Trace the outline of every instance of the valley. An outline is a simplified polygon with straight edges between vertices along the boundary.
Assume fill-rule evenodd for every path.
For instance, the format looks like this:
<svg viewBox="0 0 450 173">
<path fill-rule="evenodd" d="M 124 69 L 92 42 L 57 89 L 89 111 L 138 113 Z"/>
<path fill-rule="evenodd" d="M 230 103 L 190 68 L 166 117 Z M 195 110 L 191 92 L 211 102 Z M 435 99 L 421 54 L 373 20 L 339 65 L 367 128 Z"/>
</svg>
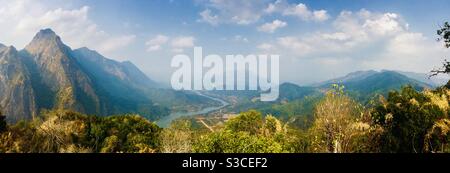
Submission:
<svg viewBox="0 0 450 173">
<path fill-rule="evenodd" d="M 205 97 L 214 101 L 220 102 L 220 106 L 213 106 L 200 109 L 202 110 L 194 111 L 176 112 L 162 118 L 156 121 L 156 124 L 161 127 L 168 127 L 172 121 L 181 118 L 190 118 L 199 115 L 206 115 L 216 111 L 222 110 L 224 108 L 230 104 L 226 101 L 219 98 L 210 96 L 203 94 L 200 92 L 195 92 L 196 94 L 200 96 Z"/>
<path fill-rule="evenodd" d="M 284 83 L 280 85 L 279 99 L 271 102 L 264 102 L 260 100 L 261 92 L 256 90 L 240 91 L 178 91 L 163 87 L 149 78 L 130 61 L 120 62 L 105 57 L 96 51 L 85 47 L 72 50 L 69 46 L 65 45 L 60 37 L 50 29 L 45 29 L 38 32 L 24 50 L 17 50 L 13 47 L 1 46 L 0 69 L 0 85 L 2 89 L 0 93 L 1 99 L 0 106 L 10 122 L 33 119 L 41 110 L 56 109 L 66 109 L 88 114 L 94 114 L 102 116 L 129 113 L 136 113 L 150 120 L 156 120 L 160 126 L 166 127 L 174 120 L 179 118 L 206 117 L 221 117 L 215 114 L 232 114 L 251 109 L 254 109 L 283 118 L 299 115 L 311 114 L 313 103 L 320 98 L 333 84 L 338 83 L 345 86 L 350 95 L 361 102 L 366 102 L 378 94 L 387 94 L 388 90 L 397 89 L 405 85 L 410 85 L 419 90 L 435 86 L 434 81 L 427 81 L 424 74 L 390 71 L 360 71 L 351 73 L 346 76 L 308 86 L 300 86 L 290 83 Z M 297 107 L 296 110 L 277 112 L 276 107 Z"/>
<path fill-rule="evenodd" d="M 105 57 L 94 50 L 87 48 L 72 49 L 63 43 L 61 38 L 49 28 L 38 32 L 29 45 L 24 50 L 17 50 L 11 46 L 0 45 L 0 104 L 2 119 L 6 120 L 1 137 L 7 143 L 0 143 L 0 152 L 141 152 L 145 153 L 162 152 L 223 152 L 228 153 L 253 152 L 366 152 L 414 150 L 415 146 L 396 148 L 395 144 L 386 148 L 380 148 L 376 142 L 359 141 L 359 137 L 379 141 L 378 135 L 387 135 L 380 128 L 395 132 L 389 123 L 394 112 L 404 108 L 415 113 L 396 114 L 410 116 L 414 119 L 427 122 L 407 126 L 420 129 L 418 138 L 412 139 L 419 143 L 436 137 L 435 130 L 442 124 L 448 123 L 447 117 L 449 90 L 435 81 L 427 80 L 427 74 L 382 70 L 357 71 L 337 78 L 307 86 L 286 82 L 279 85 L 279 98 L 269 102 L 261 100 L 261 90 L 232 90 L 188 91 L 166 88 L 150 79 L 130 61 L 120 62 Z M 349 148 L 331 145 L 334 141 L 330 141 L 325 135 L 330 135 L 326 126 L 330 124 L 346 130 L 335 132 L 350 136 L 356 143 Z M 324 144 L 309 135 L 318 135 L 328 143 Z M 436 150 L 422 143 L 420 147 L 426 151 Z M 409 139 L 399 139 L 407 145 Z M 334 139 L 344 143 L 348 139 Z M 428 115 L 431 111 L 437 114 Z M 321 148 L 311 147 L 312 144 Z M 406 134 L 398 137 L 410 136 Z"/>
<path fill-rule="evenodd" d="M 95 51 L 85 47 L 73 50 L 63 43 L 62 39 L 51 29 L 43 29 L 38 32 L 24 50 L 17 50 L 12 46 L 0 46 L 0 107 L 5 115 L 8 122 L 17 122 L 23 120 L 30 120 L 36 117 L 42 110 L 63 109 L 71 110 L 83 113 L 104 116 L 117 114 L 134 113 L 139 114 L 147 119 L 154 120 L 167 116 L 173 111 L 197 111 L 207 107 L 219 105 L 221 103 L 191 92 L 177 91 L 163 87 L 149 78 L 132 63 L 128 61 L 120 62 L 107 58 Z"/>
</svg>

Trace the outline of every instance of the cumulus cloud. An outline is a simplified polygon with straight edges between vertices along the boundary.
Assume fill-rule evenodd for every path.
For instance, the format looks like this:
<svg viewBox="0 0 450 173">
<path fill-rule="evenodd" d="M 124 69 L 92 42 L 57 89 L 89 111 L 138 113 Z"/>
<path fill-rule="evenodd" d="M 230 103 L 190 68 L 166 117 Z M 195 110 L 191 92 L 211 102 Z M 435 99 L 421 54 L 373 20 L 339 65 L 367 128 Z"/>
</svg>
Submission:
<svg viewBox="0 0 450 173">
<path fill-rule="evenodd" d="M 276 31 L 277 29 L 282 28 L 288 25 L 287 24 L 287 23 L 283 21 L 279 20 L 274 20 L 274 21 L 270 23 L 266 23 L 257 28 L 259 32 L 260 31 L 263 32 L 272 33 Z"/>
<path fill-rule="evenodd" d="M 339 52 L 352 52 L 355 50 L 361 49 L 367 46 L 376 46 L 378 43 L 385 42 L 391 39 L 395 39 L 395 37 L 404 33 L 408 33 L 407 23 L 403 22 L 397 14 L 393 13 L 376 14 L 368 12 L 367 10 L 362 10 L 358 12 L 342 11 L 333 23 L 333 27 L 334 31 L 330 32 L 317 32 L 301 37 L 297 37 L 293 36 L 280 38 L 278 40 L 279 44 L 291 50 L 295 51 L 299 54 L 305 54 L 305 52 L 311 53 L 332 52 L 334 53 Z M 298 46 L 300 45 L 309 45 L 307 46 Z M 309 47 L 309 50 L 304 48 Z"/>
<path fill-rule="evenodd" d="M 264 51 L 268 51 L 273 49 L 275 47 L 271 44 L 267 43 L 264 43 L 260 44 L 256 47 L 259 49 Z"/>
<path fill-rule="evenodd" d="M 171 42 L 172 47 L 177 48 L 187 48 L 194 47 L 194 44 L 195 38 L 191 36 L 182 36 L 174 38 Z"/>
<path fill-rule="evenodd" d="M 149 40 L 145 43 L 147 47 L 147 51 L 150 52 L 160 50 L 163 44 L 165 44 L 169 41 L 169 37 L 168 37 L 164 35 L 158 35 L 153 38 Z"/>
<path fill-rule="evenodd" d="M 304 55 L 314 50 L 311 46 L 315 46 L 311 44 L 296 37 L 291 36 L 287 36 L 285 37 L 279 37 L 277 40 L 277 42 L 281 47 L 286 48 L 292 51 L 297 55 Z"/>
<path fill-rule="evenodd" d="M 276 1 L 268 4 L 264 11 L 268 14 L 277 13 L 279 13 L 285 16 L 293 16 L 305 21 L 317 21 L 319 22 L 328 20 L 330 17 L 327 12 L 327 11 L 322 9 L 320 10 L 311 10 L 306 6 L 307 5 L 302 3 L 296 4 L 290 4 L 285 0 L 278 0 Z"/>
<path fill-rule="evenodd" d="M 200 17 L 201 15 L 201 19 L 197 20 L 200 22 L 205 22 L 210 24 L 214 26 L 218 25 L 219 21 L 218 15 L 213 15 L 211 14 L 211 10 L 207 9 L 199 13 Z"/>
<path fill-rule="evenodd" d="M 265 2 L 260 0 L 248 0 L 244 1 L 236 0 L 207 0 L 206 2 L 202 2 L 207 9 L 198 14 L 202 17 L 198 21 L 203 21 L 209 23 L 213 25 L 217 25 L 219 23 L 230 23 L 242 25 L 246 25 L 251 24 L 257 22 L 263 15 L 263 11 L 260 9 L 263 9 L 265 5 Z"/>
<path fill-rule="evenodd" d="M 185 48 L 190 48 L 195 46 L 195 38 L 192 36 L 180 36 L 173 38 L 171 38 L 165 35 L 161 34 L 157 35 L 153 38 L 147 41 L 145 44 L 147 47 L 147 52 L 151 52 L 160 50 L 163 48 L 162 47 L 166 46 L 170 47 L 172 52 L 176 53 L 180 53 L 184 51 Z"/>
<path fill-rule="evenodd" d="M 332 29 L 327 29 L 327 32 L 318 31 L 310 33 L 304 33 L 297 35 L 280 37 L 275 41 L 285 56 L 292 57 L 296 59 L 308 58 L 309 59 L 317 59 L 313 62 L 322 62 L 329 65 L 351 66 L 344 62 L 351 62 L 352 69 L 387 69 L 420 72 L 424 72 L 433 68 L 433 66 L 439 65 L 446 51 L 442 46 L 433 39 L 428 38 L 421 33 L 410 31 L 408 23 L 404 21 L 400 15 L 396 13 L 376 13 L 364 9 L 355 12 L 349 11 L 342 11 L 332 23 Z"/>
<path fill-rule="evenodd" d="M 271 3 L 270 2 L 264 10 L 265 13 L 269 14 L 281 11 L 284 6 L 286 5 L 286 1 L 282 0 L 276 0 L 275 2 Z"/>
<path fill-rule="evenodd" d="M 99 50 L 106 52 L 110 52 L 116 50 L 116 49 L 124 47 L 130 44 L 135 41 L 136 36 L 134 35 L 125 35 L 123 36 L 113 37 L 105 39 L 102 44 L 98 45 L 98 50 Z"/>
<path fill-rule="evenodd" d="M 324 21 L 328 19 L 329 17 L 326 10 L 319 10 L 313 11 L 309 10 L 307 6 L 305 4 L 301 3 L 300 3 L 296 5 L 289 5 L 282 13 L 283 15 L 288 16 L 294 16 L 306 21 L 310 20 L 317 21 Z"/>
<path fill-rule="evenodd" d="M 87 6 L 83 6 L 79 8 L 70 9 L 56 8 L 50 8 L 38 1 L 24 0 L 19 0 L 15 1 L 0 1 L 2 5 L 0 8 L 0 26 L 9 26 L 0 28 L 0 42 L 5 42 L 8 44 L 12 44 L 20 48 L 25 46 L 31 39 L 33 35 L 41 29 L 46 28 L 51 28 L 62 37 L 63 41 L 74 48 L 86 46 L 107 54 L 116 50 L 127 46 L 135 40 L 136 35 L 113 35 L 99 28 L 97 24 L 89 18 L 89 14 L 90 8 Z"/>
<path fill-rule="evenodd" d="M 324 21 L 330 18 L 326 10 L 311 10 L 304 4 L 290 4 L 285 0 L 278 0 L 274 2 L 267 0 L 247 0 L 243 1 L 239 0 L 206 0 L 201 2 L 207 8 L 199 13 L 200 19 L 197 21 L 208 23 L 215 26 L 221 23 L 230 23 L 242 25 L 246 25 L 255 23 L 265 16 L 270 15 L 274 13 L 278 13 L 287 16 L 294 16 L 299 18 L 303 20 L 312 21 Z"/>
</svg>

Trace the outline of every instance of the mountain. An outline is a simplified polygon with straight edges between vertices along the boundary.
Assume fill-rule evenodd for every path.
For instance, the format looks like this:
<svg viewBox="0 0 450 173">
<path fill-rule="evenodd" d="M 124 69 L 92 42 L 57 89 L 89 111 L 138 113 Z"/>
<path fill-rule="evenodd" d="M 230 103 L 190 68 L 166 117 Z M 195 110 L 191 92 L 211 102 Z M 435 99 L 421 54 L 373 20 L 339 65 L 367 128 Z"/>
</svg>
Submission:
<svg viewBox="0 0 450 173">
<path fill-rule="evenodd" d="M 261 111 L 265 113 L 270 113 L 277 116 L 282 115 L 271 111 L 274 105 L 282 104 L 286 104 L 294 101 L 305 100 L 311 100 L 308 98 L 316 97 L 320 97 L 322 94 L 318 88 L 306 86 L 299 86 L 295 84 L 291 83 L 282 83 L 279 87 L 279 95 L 278 99 L 272 102 L 264 102 L 260 101 L 260 97 L 261 91 L 248 91 L 250 90 L 239 91 L 227 90 L 213 91 L 205 92 L 210 95 L 224 99 L 231 104 L 225 108 L 225 111 L 232 112 L 237 112 L 246 111 L 250 109 L 256 109 Z"/>
<path fill-rule="evenodd" d="M 150 79 L 132 63 L 128 61 L 119 62 L 106 58 L 94 50 L 83 47 L 84 48 L 75 49 L 72 54 L 79 63 L 83 70 L 87 72 L 93 80 L 96 86 L 101 87 L 101 91 L 108 95 L 115 95 L 113 96 L 133 102 L 137 99 L 141 99 L 140 101 L 145 103 L 145 99 L 151 100 L 156 105 L 161 105 L 175 111 L 183 111 L 195 109 L 200 109 L 206 106 L 218 105 L 219 103 L 193 93 L 182 91 L 177 91 L 163 87 L 159 84 Z M 113 101 L 118 99 L 109 99 Z"/>
<path fill-rule="evenodd" d="M 135 65 L 128 61 L 122 62 L 118 62 L 107 58 L 103 56 L 97 52 L 84 47 L 83 48 L 75 49 L 73 52 L 74 57 L 80 64 L 83 68 L 91 74 L 98 80 L 101 85 L 109 86 L 108 89 L 120 86 L 110 86 L 115 84 L 118 85 L 131 86 L 137 88 L 146 88 L 151 87 L 155 88 L 158 87 L 158 84 L 150 79 L 135 66 Z"/>
<path fill-rule="evenodd" d="M 12 121 L 17 121 L 23 119 L 30 119 L 36 115 L 37 111 L 37 106 L 35 102 L 35 93 L 32 87 L 31 82 L 31 76 L 29 72 L 26 68 L 26 66 L 16 49 L 13 47 L 7 47 L 3 45 L 0 45 L 0 107 L 4 109 L 2 109 L 3 114 L 8 115 L 8 119 Z"/>
<path fill-rule="evenodd" d="M 71 54 L 72 50 L 61 41 L 60 37 L 56 35 L 51 29 L 46 29 L 40 31 L 26 47 L 22 52 L 22 58 L 26 59 L 27 69 L 31 71 L 33 81 L 32 84 L 38 100 L 36 102 L 39 108 L 47 108 L 66 109 L 93 114 L 95 113 L 102 114 L 106 112 L 105 104 L 96 91 L 92 79 L 88 76 L 86 72 L 82 70 L 79 64 Z M 39 89 L 46 88 L 43 90 Z"/>
<path fill-rule="evenodd" d="M 418 90 L 422 90 L 425 88 L 433 88 L 433 86 L 429 84 L 420 81 L 409 77 L 398 72 L 394 71 L 383 70 L 379 72 L 373 71 L 360 71 L 351 73 L 345 76 L 340 78 L 334 79 L 320 83 L 319 88 L 327 90 L 331 87 L 331 84 L 340 84 L 344 85 L 346 91 L 347 91 L 354 97 L 361 101 L 366 101 L 377 94 L 386 94 L 391 90 L 395 90 L 399 89 L 403 86 L 410 85 Z"/>
<path fill-rule="evenodd" d="M 369 76 L 376 74 L 377 72 L 373 70 L 368 70 L 370 71 L 356 71 L 348 74 L 342 77 L 340 77 L 322 82 L 315 84 L 311 85 L 315 87 L 320 87 L 326 85 L 345 82 L 350 81 L 356 81 L 361 80 Z"/>
<path fill-rule="evenodd" d="M 430 78 L 429 75 L 430 74 L 421 73 L 409 72 L 399 71 L 395 71 L 397 72 L 404 75 L 408 77 L 424 83 L 426 83 L 434 87 L 437 87 L 445 85 L 449 80 L 449 77 L 447 76 L 435 76 Z"/>
<path fill-rule="evenodd" d="M 278 99 L 274 102 L 278 102 L 283 100 L 287 101 L 292 100 L 301 99 L 307 96 L 315 94 L 318 94 L 319 92 L 316 87 L 304 86 L 299 86 L 295 84 L 287 82 L 286 83 L 282 83 L 279 87 L 279 95 Z M 235 100 L 254 100 L 260 97 L 261 91 L 253 90 L 214 90 L 216 91 L 211 91 L 207 93 L 221 97 L 233 97 L 237 99 Z"/>
<path fill-rule="evenodd" d="M 7 121 L 14 122 L 31 119 L 37 116 L 42 109 L 63 109 L 102 116 L 117 114 L 136 113 L 153 120 L 169 115 L 171 111 L 197 110 L 209 106 L 221 104 L 208 98 L 186 91 L 175 91 L 171 89 L 163 88 L 144 74 L 130 61 L 118 62 L 107 58 L 95 51 L 84 47 L 73 50 L 62 42 L 61 38 L 51 29 L 43 29 L 38 32 L 23 50 L 17 51 L 14 47 L 10 47 L 0 44 L 0 109 L 7 117 Z"/>
<path fill-rule="evenodd" d="M 278 101 L 279 100 L 285 100 L 290 101 L 300 99 L 306 98 L 305 97 L 319 94 L 319 92 L 316 88 L 308 86 L 299 86 L 295 84 L 291 83 L 284 83 L 280 85 L 280 93 Z"/>
<path fill-rule="evenodd" d="M 431 85 L 409 77 L 405 75 L 395 71 L 384 70 L 379 72 L 375 71 L 359 71 L 351 73 L 343 77 L 334 79 L 327 81 L 321 83 L 319 87 L 328 87 L 332 84 L 339 83 L 337 84 L 342 84 L 348 89 L 363 90 L 363 86 L 364 87 L 370 90 L 383 89 L 392 89 L 397 88 L 401 86 L 409 84 L 422 88 L 431 87 Z"/>
<path fill-rule="evenodd" d="M 98 90 L 98 92 L 106 98 L 115 108 L 120 110 L 120 103 L 114 103 L 115 100 L 122 102 L 148 105 L 153 103 L 149 100 L 146 101 L 142 89 L 158 85 L 140 72 L 131 62 L 123 63 L 108 59 L 95 51 L 87 48 L 81 48 L 73 51 L 72 54 L 74 58 L 79 64 L 81 69 L 86 72 Z M 129 107 L 122 110 L 124 111 L 131 108 Z"/>
<path fill-rule="evenodd" d="M 102 116 L 115 114 L 134 113 L 140 114 L 147 118 L 154 120 L 169 114 L 171 110 L 190 110 L 205 106 L 217 104 L 207 98 L 191 93 L 162 88 L 144 74 L 131 62 L 118 62 L 107 58 L 95 51 L 87 48 L 82 48 L 73 50 L 62 42 L 61 38 L 51 29 L 43 29 L 37 33 L 29 44 L 23 50 L 17 51 L 14 47 L 10 47 L 0 44 L 0 109 L 7 117 L 7 121 L 12 122 L 31 119 L 37 116 L 42 109 L 66 109 L 88 114 L 94 114 Z"/>
</svg>

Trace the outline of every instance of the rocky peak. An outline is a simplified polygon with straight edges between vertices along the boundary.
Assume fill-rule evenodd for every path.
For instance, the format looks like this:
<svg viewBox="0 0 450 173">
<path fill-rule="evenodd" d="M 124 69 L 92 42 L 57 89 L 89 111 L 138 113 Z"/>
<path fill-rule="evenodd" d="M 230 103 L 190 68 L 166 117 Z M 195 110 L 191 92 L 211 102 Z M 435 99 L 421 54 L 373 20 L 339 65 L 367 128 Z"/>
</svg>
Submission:
<svg viewBox="0 0 450 173">
<path fill-rule="evenodd" d="M 3 52 L 7 47 L 4 45 L 0 43 L 0 52 Z"/>
<path fill-rule="evenodd" d="M 32 41 L 25 47 L 25 50 L 29 51 L 31 53 L 36 53 L 44 51 L 49 50 L 53 51 L 60 50 L 64 51 L 68 47 L 63 44 L 60 38 L 55 32 L 50 29 L 43 29 L 38 32 L 34 37 Z"/>
<path fill-rule="evenodd" d="M 9 47 L 2 45 L 0 45 L 0 53 L 3 54 L 16 54 L 17 52 L 16 48 L 12 46 L 7 46 Z"/>
<path fill-rule="evenodd" d="M 109 60 L 104 57 L 96 51 L 94 50 L 92 50 L 86 47 L 82 47 L 82 48 L 75 49 L 74 51 L 76 54 L 83 55 L 80 57 L 85 58 L 83 59 L 79 59 L 82 61 L 85 59 L 88 59 L 88 60 L 93 61 L 97 61 L 97 62 Z"/>
<path fill-rule="evenodd" d="M 49 29 L 43 29 L 41 30 L 37 33 L 33 39 L 33 41 L 42 40 L 60 40 L 59 36 L 57 36 L 55 32 L 53 30 Z"/>
</svg>

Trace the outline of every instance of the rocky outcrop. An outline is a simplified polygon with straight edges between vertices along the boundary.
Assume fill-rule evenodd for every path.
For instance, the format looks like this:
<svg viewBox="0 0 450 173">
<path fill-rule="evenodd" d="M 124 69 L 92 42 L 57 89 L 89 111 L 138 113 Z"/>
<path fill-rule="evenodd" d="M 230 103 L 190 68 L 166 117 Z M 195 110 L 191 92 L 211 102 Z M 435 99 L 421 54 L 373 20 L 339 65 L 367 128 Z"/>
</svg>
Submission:
<svg viewBox="0 0 450 173">
<path fill-rule="evenodd" d="M 38 110 L 35 101 L 35 96 L 34 91 L 32 87 L 30 74 L 25 65 L 22 58 L 14 47 L 8 47 L 1 45 L 0 48 L 0 108 L 3 114 L 7 116 L 7 120 L 13 122 L 24 119 L 30 119 L 36 116 Z"/>
<path fill-rule="evenodd" d="M 158 107 L 139 90 L 138 86 L 144 88 L 152 86 L 152 81 L 130 63 L 123 63 L 108 59 L 93 51 L 86 48 L 75 51 L 63 43 L 60 37 L 50 29 L 45 29 L 38 32 L 30 43 L 23 50 L 18 51 L 13 47 L 6 47 L 0 43 L 0 109 L 6 116 L 8 122 L 16 122 L 20 120 L 28 120 L 38 115 L 39 111 L 43 109 L 66 109 L 88 114 L 105 115 L 127 113 L 139 113 L 150 118 L 152 114 L 168 112 L 165 108 Z"/>
</svg>

